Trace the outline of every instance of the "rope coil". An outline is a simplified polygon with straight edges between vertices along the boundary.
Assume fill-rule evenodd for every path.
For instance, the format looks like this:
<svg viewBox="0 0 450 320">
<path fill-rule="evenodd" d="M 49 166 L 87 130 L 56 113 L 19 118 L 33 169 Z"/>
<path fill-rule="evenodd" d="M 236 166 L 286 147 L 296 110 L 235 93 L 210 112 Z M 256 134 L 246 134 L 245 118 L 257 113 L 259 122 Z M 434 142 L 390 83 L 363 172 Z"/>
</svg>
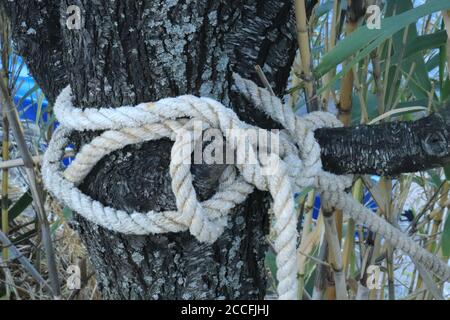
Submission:
<svg viewBox="0 0 450 320">
<path fill-rule="evenodd" d="M 216 194 L 206 201 L 199 202 L 192 184 L 190 157 L 191 146 L 199 139 L 193 128 L 194 121 L 201 121 L 203 128 L 218 128 L 227 141 L 237 141 L 232 150 L 236 152 L 241 147 L 249 147 L 248 156 L 260 160 L 257 155 L 258 144 L 251 141 L 245 130 L 252 129 L 263 130 L 242 122 L 232 110 L 209 98 L 200 98 L 189 95 L 163 99 L 156 102 L 116 108 L 80 109 L 73 106 L 70 87 L 66 87 L 57 98 L 54 107 L 55 115 L 61 125 L 55 132 L 45 154 L 42 169 L 44 184 L 53 195 L 69 207 L 89 220 L 106 228 L 120 233 L 140 235 L 188 231 L 201 242 L 212 243 L 223 233 L 231 209 L 244 201 L 254 188 L 270 192 L 273 200 L 275 244 L 279 299 L 297 299 L 297 215 L 293 197 L 294 191 L 312 186 L 320 192 L 322 201 L 327 208 L 337 208 L 347 213 L 356 221 L 379 233 L 395 247 L 410 255 L 444 281 L 450 279 L 450 268 L 438 258 L 422 248 L 404 234 L 357 202 L 345 190 L 352 185 L 352 176 L 339 176 L 323 171 L 320 155 L 320 147 L 314 137 L 314 130 L 323 127 L 337 127 L 342 125 L 332 114 L 321 112 L 312 113 L 301 118 L 295 115 L 292 109 L 252 82 L 235 75 L 235 83 L 238 90 L 256 106 L 282 125 L 286 129 L 281 135 L 279 151 L 271 150 L 268 161 L 229 165 L 221 176 Z M 171 154 L 170 171 L 173 191 L 178 211 L 129 213 L 106 206 L 82 193 L 77 187 L 100 159 L 114 151 L 131 144 L 160 139 L 166 137 L 174 141 Z M 63 172 L 61 160 L 70 135 L 73 130 L 107 130 L 80 149 L 74 161 Z M 237 137 L 232 134 L 237 129 L 242 134 Z M 263 173 L 270 171 L 270 176 Z"/>
</svg>

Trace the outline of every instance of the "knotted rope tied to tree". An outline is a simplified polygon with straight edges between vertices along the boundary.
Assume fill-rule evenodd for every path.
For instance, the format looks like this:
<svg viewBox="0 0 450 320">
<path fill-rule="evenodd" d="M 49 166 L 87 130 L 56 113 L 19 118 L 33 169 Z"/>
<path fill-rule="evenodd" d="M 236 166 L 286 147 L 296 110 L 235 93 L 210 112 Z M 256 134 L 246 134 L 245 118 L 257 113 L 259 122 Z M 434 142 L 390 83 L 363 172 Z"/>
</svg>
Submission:
<svg viewBox="0 0 450 320">
<path fill-rule="evenodd" d="M 151 103 L 143 103 L 133 107 L 126 106 L 118 108 L 82 109 L 73 107 L 70 87 L 66 87 L 57 98 L 54 108 L 55 114 L 61 125 L 55 132 L 45 154 L 42 169 L 45 186 L 58 199 L 89 220 L 106 228 L 120 233 L 141 235 L 183 231 L 187 230 L 201 242 L 212 243 L 223 233 L 231 209 L 245 200 L 255 187 L 261 190 L 269 191 L 273 199 L 272 208 L 275 216 L 272 226 L 275 237 L 274 247 L 277 254 L 276 258 L 279 299 L 297 299 L 297 238 L 297 215 L 294 202 L 294 191 L 311 186 L 320 192 L 324 209 L 337 208 L 350 215 L 354 220 L 381 235 L 394 246 L 412 257 L 445 282 L 450 279 L 450 268 L 436 256 L 425 250 L 404 234 L 355 200 L 346 190 L 352 183 L 352 176 L 338 176 L 322 170 L 320 147 L 314 137 L 314 132 L 317 128 L 342 126 L 340 122 L 331 113 L 315 112 L 299 118 L 291 109 L 267 91 L 258 87 L 252 82 L 235 75 L 235 84 L 238 90 L 256 106 L 284 127 L 279 150 L 272 150 L 264 163 L 228 165 L 221 176 L 216 194 L 206 201 L 198 202 L 192 181 L 190 155 L 192 143 L 199 139 L 193 130 L 192 120 L 198 120 L 204 124 L 203 128 L 219 128 L 227 141 L 238 141 L 233 147 L 234 152 L 244 144 L 248 147 L 249 139 L 244 129 L 256 128 L 241 121 L 233 111 L 213 99 L 188 95 L 164 99 Z M 170 174 L 178 211 L 131 213 L 105 206 L 82 193 L 77 187 L 100 159 L 112 152 L 131 144 L 160 139 L 165 137 L 175 141 L 171 151 Z M 74 161 L 63 171 L 61 160 L 73 130 L 107 130 L 80 149 Z M 258 145 L 252 142 L 247 155 L 258 159 L 256 152 Z M 240 129 L 241 136 L 233 136 L 233 129 Z M 264 174 L 269 169 L 273 174 L 269 176 Z"/>
</svg>

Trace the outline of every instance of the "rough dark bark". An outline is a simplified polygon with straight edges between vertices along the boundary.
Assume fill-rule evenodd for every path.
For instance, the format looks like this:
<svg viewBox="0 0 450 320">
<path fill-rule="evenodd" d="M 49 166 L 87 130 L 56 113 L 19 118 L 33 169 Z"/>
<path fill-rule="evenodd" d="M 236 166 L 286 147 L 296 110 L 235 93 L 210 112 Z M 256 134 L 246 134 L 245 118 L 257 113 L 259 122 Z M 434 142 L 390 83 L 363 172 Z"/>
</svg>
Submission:
<svg viewBox="0 0 450 320">
<path fill-rule="evenodd" d="M 120 1 L 110 2 L 86 0 L 56 3 L 51 1 L 19 1 L 8 3 L 18 50 L 25 57 L 38 82 L 52 101 L 65 81 L 54 83 L 53 70 L 42 64 L 47 57 L 52 65 L 59 58 L 54 56 L 43 57 L 41 49 L 34 46 L 43 37 L 54 35 L 51 46 L 58 47 L 64 63 L 64 72 L 74 92 L 78 105 L 92 107 L 104 105 L 118 106 L 154 100 L 186 93 L 213 97 L 234 108 L 244 120 L 266 127 L 275 125 L 261 113 L 249 112 L 252 108 L 232 90 L 232 71 L 237 72 L 247 78 L 258 80 L 253 68 L 257 64 L 261 65 L 277 93 L 283 92 L 295 52 L 295 32 L 291 1 Z M 245 203 L 236 209 L 224 234 L 214 245 L 201 245 L 188 233 L 141 237 L 115 234 L 78 217 L 80 234 L 85 242 L 96 270 L 100 290 L 105 298 L 223 298 L 236 299 L 265 297 L 264 257 L 267 245 L 265 238 L 267 226 L 267 194 L 256 191 Z M 175 209 L 168 171 L 171 142 L 163 140 L 128 147 L 102 160 L 86 179 L 81 187 L 84 192 L 108 205 L 127 210 L 162 210 Z M 214 190 L 212 184 L 216 180 L 205 178 L 220 174 L 220 169 L 201 166 L 193 169 L 196 188 L 200 198 L 207 198 Z M 65 9 L 70 3 L 80 6 L 84 20 L 82 30 L 70 30 L 64 27 Z M 59 13 L 51 18 L 39 15 L 43 8 L 48 12 Z M 61 27 L 53 24 L 56 17 L 60 14 Z M 82 142 L 87 134 L 75 139 Z M 38 18 L 48 18 L 39 25 Z"/>
<path fill-rule="evenodd" d="M 78 105 L 85 107 L 131 104 L 187 93 L 211 96 L 234 108 L 243 120 L 265 127 L 277 126 L 254 109 L 233 90 L 231 72 L 258 82 L 253 66 L 261 65 L 277 94 L 282 94 L 296 47 L 291 0 L 277 1 L 224 0 L 134 1 L 114 1 L 84 0 L 80 1 L 20 0 L 12 2 L 0 0 L 0 4 L 6 7 L 12 20 L 16 50 L 27 59 L 28 66 L 51 102 L 66 83 L 72 85 Z M 213 245 L 201 245 L 187 233 L 142 237 L 115 234 L 78 217 L 80 232 L 96 269 L 100 289 L 105 298 L 263 298 L 265 290 L 264 254 L 266 250 L 267 195 L 256 191 L 244 204 L 235 210 L 225 234 Z M 170 141 L 162 140 L 128 147 L 103 159 L 86 179 L 82 187 L 84 192 L 108 205 L 127 210 L 164 210 L 175 209 L 168 171 Z M 322 146 L 325 169 L 336 172 L 371 170 L 382 173 L 401 171 L 414 168 L 402 154 L 393 150 L 396 143 L 401 143 L 413 135 L 417 156 L 428 157 L 436 152 L 434 147 L 417 149 L 422 140 L 418 139 L 422 124 L 398 124 L 403 130 L 396 141 L 396 124 L 372 128 L 340 129 L 322 129 L 316 134 Z M 208 198 L 214 190 L 215 178 L 222 172 L 218 167 L 201 166 L 193 168 L 196 189 L 201 199 Z M 68 30 L 65 26 L 65 12 L 68 4 L 81 6 L 84 24 L 81 30 Z M 427 131 L 431 145 L 441 146 L 438 141 L 429 126 Z M 80 144 L 92 135 L 86 133 L 75 138 Z M 375 159 L 368 156 L 373 150 L 378 150 Z M 448 152 L 448 131 L 444 135 Z M 380 153 L 387 151 L 389 158 Z"/>
<path fill-rule="evenodd" d="M 352 128 L 326 129 L 316 130 L 315 135 L 321 147 L 323 164 L 326 169 L 337 174 L 351 173 L 358 174 L 373 174 L 383 176 L 391 176 L 407 172 L 415 172 L 443 166 L 450 163 L 450 106 L 440 112 L 413 122 L 392 122 L 369 126 L 357 126 Z"/>
<path fill-rule="evenodd" d="M 25 59 L 28 67 L 36 81 L 45 93 L 48 100 L 52 103 L 62 88 L 67 85 L 68 81 L 66 70 L 63 60 L 63 53 L 62 40 L 59 19 L 59 6 L 48 1 L 20 1 L 12 3 L 2 0 L 0 3 L 0 10 L 7 10 L 11 20 L 15 50 L 21 54 Z"/>
</svg>

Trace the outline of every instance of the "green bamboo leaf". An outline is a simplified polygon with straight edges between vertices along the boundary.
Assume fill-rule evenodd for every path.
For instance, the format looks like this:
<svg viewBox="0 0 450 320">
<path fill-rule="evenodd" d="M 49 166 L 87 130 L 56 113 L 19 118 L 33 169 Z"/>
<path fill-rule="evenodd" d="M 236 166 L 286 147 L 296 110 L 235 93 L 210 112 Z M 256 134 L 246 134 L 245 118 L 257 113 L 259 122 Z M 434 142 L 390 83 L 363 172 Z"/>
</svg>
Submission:
<svg viewBox="0 0 450 320">
<path fill-rule="evenodd" d="M 429 170 L 428 173 L 430 177 L 429 183 L 430 182 L 435 185 L 436 188 L 440 188 L 443 182 L 441 179 L 440 171 L 439 173 L 435 170 Z"/>
<path fill-rule="evenodd" d="M 426 64 L 427 70 L 429 72 L 433 71 L 433 70 L 439 66 L 439 54 L 435 54 L 428 60 Z"/>
<path fill-rule="evenodd" d="M 438 54 L 439 60 L 438 64 L 439 66 L 439 75 L 440 95 L 440 101 L 446 101 L 450 96 L 450 81 L 447 71 L 446 73 L 447 56 L 446 43 L 440 47 L 439 52 L 439 56 Z"/>
<path fill-rule="evenodd" d="M 21 80 L 19 84 L 19 80 L 22 69 L 25 67 L 25 62 L 22 60 L 19 65 L 18 60 L 14 59 L 13 58 L 13 62 L 11 66 L 11 71 L 12 75 L 10 79 L 10 87 L 14 89 L 14 90 L 18 90 L 22 84 L 23 84 L 24 80 Z"/>
<path fill-rule="evenodd" d="M 395 68 L 397 73 L 397 67 L 405 75 L 413 70 L 412 76 L 407 86 L 412 91 L 416 98 L 421 99 L 428 99 L 432 86 L 425 63 L 424 58 L 422 53 L 418 51 L 407 53 L 408 47 L 414 47 L 421 40 L 418 35 L 416 21 L 393 35 L 393 46 L 397 61 Z M 394 0 L 388 2 L 387 11 L 387 15 L 391 17 L 394 13 L 401 14 L 399 13 L 409 12 L 414 8 L 412 0 Z M 393 98 L 398 94 L 398 88 L 401 82 L 401 76 L 390 77 L 387 86 L 387 92 L 386 96 L 388 99 Z M 390 103 L 387 99 L 386 104 Z M 429 38 L 424 39 L 429 40 Z"/>
<path fill-rule="evenodd" d="M 424 16 L 440 11 L 450 9 L 450 2 L 438 0 L 432 0 L 424 4 L 395 16 L 383 19 L 381 29 L 375 29 L 371 30 L 364 26 L 360 27 L 346 38 L 338 43 L 330 52 L 325 55 L 320 63 L 317 67 L 314 72 L 317 78 L 321 77 L 349 58 L 357 52 L 355 58 L 351 59 L 335 77 L 324 87 L 319 90 L 318 94 L 322 93 L 327 88 L 342 77 L 346 73 L 357 63 L 370 54 L 376 48 L 389 38 L 407 26 L 415 22 Z"/>
<path fill-rule="evenodd" d="M 377 117 L 368 123 L 371 125 L 381 121 L 382 120 L 389 118 L 393 116 L 397 116 L 409 114 L 422 111 L 427 111 L 426 107 L 417 106 L 413 106 L 411 107 L 399 108 L 391 110 Z"/>
<path fill-rule="evenodd" d="M 447 181 L 450 181 L 450 165 L 448 165 L 444 167 L 444 171 L 446 178 Z"/>
<path fill-rule="evenodd" d="M 14 220 L 18 216 L 25 211 L 25 210 L 32 202 L 33 201 L 30 190 L 29 190 L 23 194 L 14 204 L 9 210 L 9 215 L 10 221 Z"/>
<path fill-rule="evenodd" d="M 38 94 L 37 107 L 36 118 L 35 122 L 39 127 L 39 123 L 41 119 L 41 117 L 43 106 L 43 101 L 45 97 L 44 93 L 41 91 L 40 90 Z"/>
<path fill-rule="evenodd" d="M 400 103 L 397 105 L 397 109 L 403 108 L 410 107 L 418 106 L 427 107 L 429 102 L 428 99 L 421 99 L 419 100 L 413 100 Z"/>
<path fill-rule="evenodd" d="M 356 93 L 353 93 L 352 97 L 353 105 L 351 116 L 352 117 L 351 122 L 352 125 L 359 125 L 361 121 L 361 102 Z M 369 118 L 370 119 L 372 119 L 378 116 L 377 102 L 375 94 L 368 92 L 366 98 L 366 105 Z"/>
<path fill-rule="evenodd" d="M 427 182 L 422 178 L 418 176 L 414 176 L 413 179 L 414 182 L 422 188 L 426 187 L 425 186 L 425 182 Z"/>
<path fill-rule="evenodd" d="M 268 250 L 265 257 L 265 262 L 275 282 L 275 286 L 279 285 L 278 284 L 277 277 L 277 272 L 276 257 L 273 251 L 272 250 Z"/>
<path fill-rule="evenodd" d="M 447 40 L 447 35 L 445 30 L 440 30 L 440 31 L 430 34 L 420 36 L 416 37 L 413 41 L 408 42 L 405 51 L 403 59 L 406 60 L 410 58 L 413 55 L 422 51 L 438 48 L 445 45 Z M 395 64 L 399 60 L 399 56 L 395 56 L 393 60 Z"/>
<path fill-rule="evenodd" d="M 62 211 L 62 218 L 58 218 L 52 225 L 51 227 L 51 231 L 52 235 L 62 224 L 64 219 L 66 221 L 70 220 L 73 214 L 72 210 L 70 208 L 66 207 L 64 207 Z"/>
<path fill-rule="evenodd" d="M 36 84 L 25 93 L 19 100 L 17 104 L 19 106 L 21 106 L 25 100 L 26 99 L 39 89 L 39 86 Z"/>
<path fill-rule="evenodd" d="M 442 86 L 440 93 L 440 100 L 444 102 L 445 101 L 450 98 L 450 78 L 448 77 L 443 81 Z"/>
<path fill-rule="evenodd" d="M 328 2 L 321 4 L 316 7 L 315 12 L 316 18 L 319 18 L 324 15 L 331 11 L 333 8 L 333 1 L 328 1 Z"/>
<path fill-rule="evenodd" d="M 441 241 L 442 252 L 444 257 L 450 257 L 450 214 L 448 214 L 447 217 L 444 227 L 444 228 Z"/>
<path fill-rule="evenodd" d="M 19 235 L 12 241 L 14 245 L 17 245 L 24 241 L 31 239 L 38 234 L 38 230 L 34 229 L 31 230 Z"/>
<path fill-rule="evenodd" d="M 315 189 L 311 187 L 307 187 L 302 190 L 301 191 L 300 193 L 296 194 L 296 198 L 300 201 L 306 197 L 309 193 L 310 192 L 314 190 Z"/>
</svg>

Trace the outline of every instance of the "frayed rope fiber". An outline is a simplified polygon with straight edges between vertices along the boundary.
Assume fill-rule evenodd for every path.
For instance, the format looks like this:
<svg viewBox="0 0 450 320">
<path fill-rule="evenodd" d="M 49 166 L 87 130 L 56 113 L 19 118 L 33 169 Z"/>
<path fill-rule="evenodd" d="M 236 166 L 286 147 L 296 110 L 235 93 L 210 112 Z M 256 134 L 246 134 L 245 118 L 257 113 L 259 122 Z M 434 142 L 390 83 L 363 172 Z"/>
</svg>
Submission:
<svg viewBox="0 0 450 320">
<path fill-rule="evenodd" d="M 294 192 L 311 186 L 320 192 L 323 205 L 327 209 L 337 208 L 350 215 L 355 221 L 380 234 L 395 247 L 412 257 L 445 282 L 450 279 L 450 268 L 440 259 L 421 247 L 403 233 L 363 206 L 345 191 L 352 183 L 352 176 L 338 176 L 322 170 L 320 147 L 314 137 L 314 130 L 323 127 L 338 127 L 342 124 L 331 113 L 315 112 L 300 118 L 279 99 L 250 81 L 234 75 L 236 88 L 256 106 L 284 127 L 279 150 L 272 150 L 264 163 L 229 165 L 221 176 L 216 194 L 206 201 L 199 202 L 193 187 L 189 161 L 191 146 L 199 138 L 193 129 L 193 120 L 202 121 L 204 128 L 219 128 L 227 141 L 237 141 L 234 152 L 244 145 L 248 146 L 250 139 L 245 130 L 255 128 L 241 121 L 234 112 L 214 99 L 187 95 L 174 98 L 167 98 L 155 102 L 117 108 L 83 109 L 73 107 L 70 87 L 66 87 L 57 98 L 54 108 L 56 118 L 62 124 L 55 132 L 45 154 L 42 168 L 44 184 L 53 196 L 87 219 L 106 228 L 120 233 L 141 235 L 183 231 L 187 230 L 201 242 L 212 243 L 223 233 L 231 209 L 244 201 L 254 188 L 269 191 L 273 199 L 274 220 L 272 224 L 276 257 L 279 299 L 296 299 L 298 295 L 297 288 L 297 238 L 297 214 L 294 202 Z M 130 213 L 105 206 L 82 193 L 77 187 L 101 158 L 128 145 L 167 137 L 174 141 L 171 153 L 170 171 L 173 192 L 176 199 L 177 211 Z M 106 130 L 81 148 L 75 159 L 65 171 L 60 163 L 73 130 Z M 248 156 L 257 159 L 257 142 L 250 145 Z M 233 129 L 239 129 L 240 136 L 233 136 Z M 270 176 L 263 172 L 273 172 Z"/>
</svg>

